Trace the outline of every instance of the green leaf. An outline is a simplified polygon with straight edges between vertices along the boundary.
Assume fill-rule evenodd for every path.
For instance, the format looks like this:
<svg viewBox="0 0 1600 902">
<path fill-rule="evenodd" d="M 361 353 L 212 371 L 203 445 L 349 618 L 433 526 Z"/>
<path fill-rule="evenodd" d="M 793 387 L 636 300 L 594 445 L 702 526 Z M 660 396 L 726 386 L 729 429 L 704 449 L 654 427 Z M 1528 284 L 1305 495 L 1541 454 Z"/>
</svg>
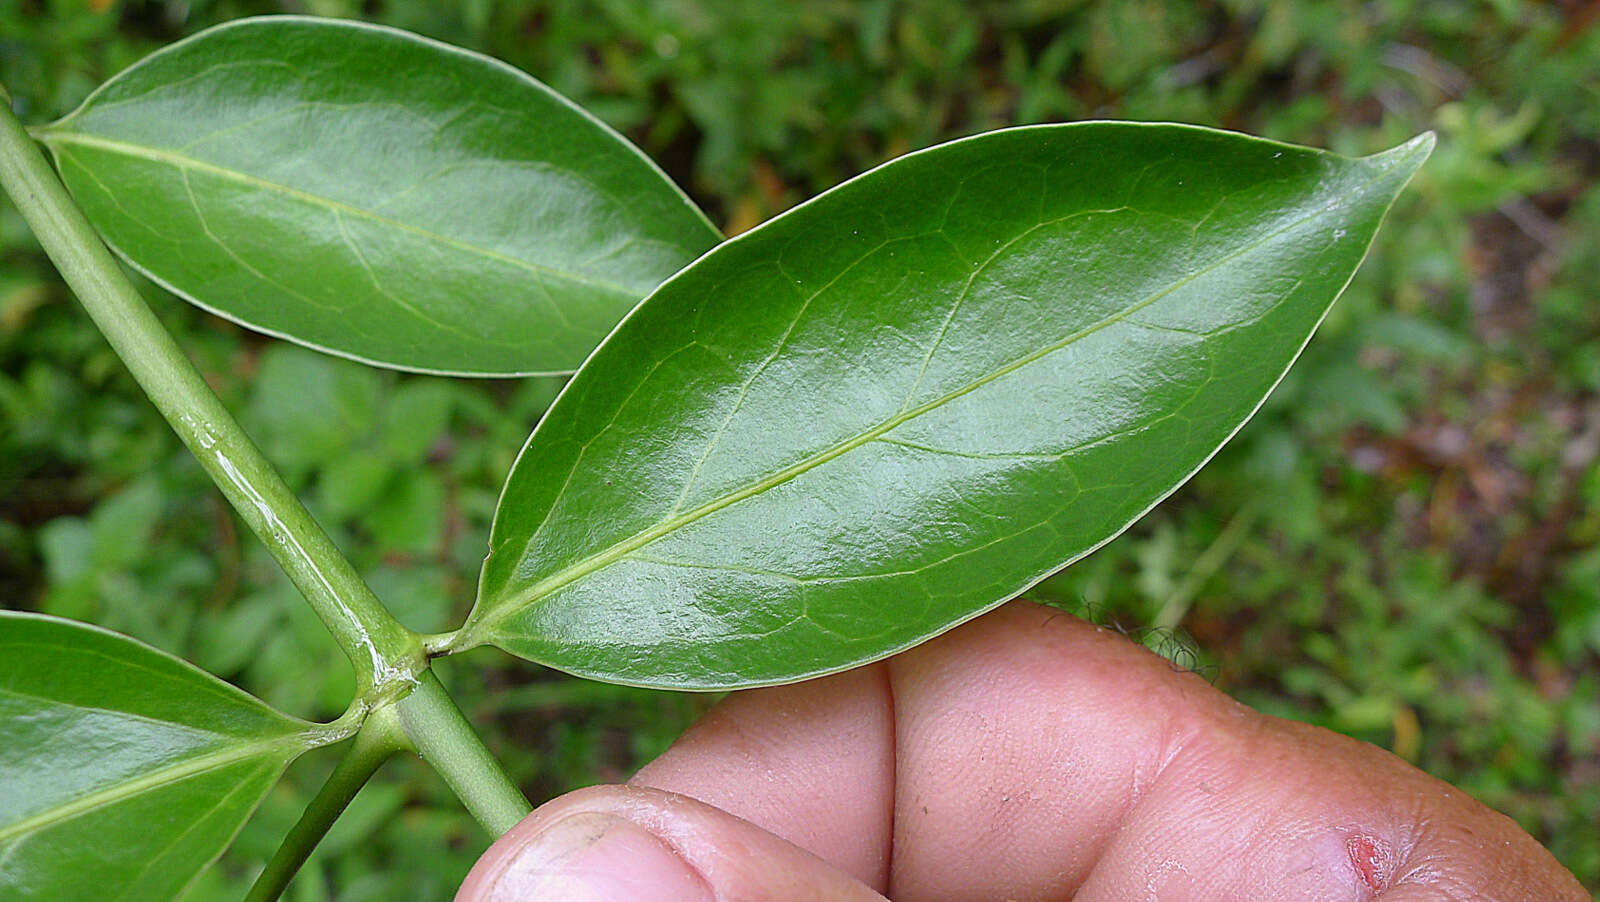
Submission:
<svg viewBox="0 0 1600 902">
<path fill-rule="evenodd" d="M 161 50 L 110 80 L 71 115 L 40 132 L 74 196 L 109 243 L 141 271 L 206 309 L 261 331 L 362 361 L 404 369 L 457 374 L 507 375 L 572 371 L 636 301 L 720 239 L 715 229 L 654 164 L 608 127 L 535 80 L 497 61 L 396 30 L 338 20 L 274 17 L 228 23 Z"/>
<path fill-rule="evenodd" d="M 0 796 L 0 899 L 89 899 L 169 901 L 221 852 L 291 760 L 308 748 L 331 740 L 330 731 L 276 712 L 254 698 L 168 654 L 101 628 L 30 613 L 0 611 Z"/>
<path fill-rule="evenodd" d="M 454 646 L 492 643 L 525 658 L 584 676 L 641 685 L 711 688 L 777 683 L 840 670 L 904 649 L 998 604 L 1111 539 L 1189 477 L 1248 419 L 1293 361 L 1363 257 L 1388 206 L 1431 149 L 1432 135 L 1360 160 L 1209 129 L 1171 125 L 1088 123 L 1012 129 L 955 142 L 892 162 L 721 246 L 663 285 L 604 342 L 537 427 L 511 473 L 497 512 L 476 608 Z"/>
</svg>

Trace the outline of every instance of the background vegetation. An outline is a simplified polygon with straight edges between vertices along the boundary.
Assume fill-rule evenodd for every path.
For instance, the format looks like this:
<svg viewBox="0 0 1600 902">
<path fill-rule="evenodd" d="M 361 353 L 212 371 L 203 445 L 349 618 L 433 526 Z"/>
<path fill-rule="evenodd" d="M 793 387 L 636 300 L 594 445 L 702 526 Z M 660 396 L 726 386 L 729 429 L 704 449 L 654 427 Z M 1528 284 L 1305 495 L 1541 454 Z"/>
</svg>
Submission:
<svg viewBox="0 0 1600 902">
<path fill-rule="evenodd" d="M 1432 127 L 1441 144 L 1309 351 L 1252 424 L 1196 480 L 1117 541 L 1039 588 L 1039 597 L 1131 631 L 1262 710 L 1328 726 L 1388 748 L 1516 818 L 1593 889 L 1600 888 L 1600 236 L 1600 5 L 1512 0 L 1307 0 L 717 3 L 710 0 L 473 0 L 445 2 L 0 0 L 0 76 L 27 122 L 45 122 L 72 109 L 93 86 L 161 44 L 240 14 L 287 11 L 372 19 L 494 54 L 546 81 L 633 137 L 733 234 L 886 158 L 954 136 L 1011 124 L 1091 118 L 1166 119 L 1216 125 L 1353 153 L 1372 152 Z M 343 709 L 351 677 L 332 643 L 149 406 L 54 275 L 14 210 L 0 201 L 0 604 L 100 622 L 180 654 L 301 716 L 328 717 Z M 468 608 L 499 483 L 558 381 L 480 382 L 385 374 L 247 333 L 145 286 L 151 302 L 385 600 L 418 630 L 452 627 Z M 711 700 L 570 681 L 482 650 L 440 669 L 533 798 L 622 777 L 659 750 Z M 291 899 L 445 899 L 487 840 L 422 766 L 401 762 L 365 792 L 292 890 Z M 236 900 L 332 761 L 318 755 L 300 763 L 189 900 Z"/>
</svg>

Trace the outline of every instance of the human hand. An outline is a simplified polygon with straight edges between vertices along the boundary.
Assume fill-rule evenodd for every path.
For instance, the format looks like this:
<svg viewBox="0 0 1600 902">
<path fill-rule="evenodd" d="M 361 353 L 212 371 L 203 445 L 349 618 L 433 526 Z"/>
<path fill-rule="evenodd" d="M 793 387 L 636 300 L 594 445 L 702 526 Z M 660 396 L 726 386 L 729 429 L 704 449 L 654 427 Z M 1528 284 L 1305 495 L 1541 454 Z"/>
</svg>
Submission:
<svg viewBox="0 0 1600 902">
<path fill-rule="evenodd" d="M 1018 601 L 880 664 L 805 683 L 732 694 L 626 785 L 582 789 L 545 804 L 493 845 L 469 875 L 456 902 L 719 900 L 898 900 L 1040 899 L 1109 900 L 1585 900 L 1590 897 L 1550 854 L 1508 819 L 1380 749 L 1322 729 L 1258 714 L 1121 637 L 1050 609 Z"/>
</svg>

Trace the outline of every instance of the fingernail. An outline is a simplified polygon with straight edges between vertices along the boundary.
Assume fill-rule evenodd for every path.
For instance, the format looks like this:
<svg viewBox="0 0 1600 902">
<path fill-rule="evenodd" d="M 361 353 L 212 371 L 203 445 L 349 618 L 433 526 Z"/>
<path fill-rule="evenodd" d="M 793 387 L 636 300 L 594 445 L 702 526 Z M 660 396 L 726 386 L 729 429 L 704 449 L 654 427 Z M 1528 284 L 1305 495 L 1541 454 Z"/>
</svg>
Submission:
<svg viewBox="0 0 1600 902">
<path fill-rule="evenodd" d="M 563 817 L 528 840 L 494 880 L 488 898 L 494 902 L 522 902 L 535 900 L 557 902 L 714 902 L 708 886 L 687 862 L 658 838 L 629 820 L 597 812 L 586 812 Z"/>
</svg>

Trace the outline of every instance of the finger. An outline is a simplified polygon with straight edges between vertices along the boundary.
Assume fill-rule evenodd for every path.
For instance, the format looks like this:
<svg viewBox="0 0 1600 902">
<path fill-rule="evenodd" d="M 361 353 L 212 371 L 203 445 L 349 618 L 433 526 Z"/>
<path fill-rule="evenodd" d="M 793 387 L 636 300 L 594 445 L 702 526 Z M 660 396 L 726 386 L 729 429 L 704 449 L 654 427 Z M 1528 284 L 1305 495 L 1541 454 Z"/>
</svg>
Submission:
<svg viewBox="0 0 1600 902">
<path fill-rule="evenodd" d="M 897 715 L 897 808 L 891 895 L 907 902 L 998 895 L 1021 899 L 1072 897 L 1079 900 L 1259 898 L 1390 899 L 1424 891 L 1436 898 L 1583 899 L 1576 882 L 1510 821 L 1383 751 L 1330 732 L 1257 714 L 1116 635 L 1041 608 L 1014 606 L 893 662 L 891 676 Z M 976 867 L 960 848 L 992 849 Z"/>
<path fill-rule="evenodd" d="M 1008 606 L 892 661 L 890 671 L 896 706 L 896 810 L 890 895 L 906 900 L 974 898 L 989 895 L 1020 899 L 1060 897 L 1073 892 L 1086 880 L 1138 800 L 1157 779 L 1174 745 L 1199 731 L 1200 718 L 1213 711 L 1244 712 L 1195 676 L 1176 672 L 1169 663 L 1123 639 L 1053 610 L 1025 604 Z M 982 862 L 962 852 L 974 848 L 986 849 Z"/>
<path fill-rule="evenodd" d="M 680 738 L 670 751 L 642 769 L 630 784 L 664 789 L 694 797 L 759 825 L 808 850 L 872 887 L 887 886 L 894 798 L 893 709 L 889 695 L 888 670 L 881 664 L 803 683 L 732 694 Z"/>
<path fill-rule="evenodd" d="M 1570 875 L 1508 819 L 1375 747 L 1302 724 L 1252 715 L 1235 730 L 1176 754 L 1161 776 L 1139 800 L 1075 897 L 1086 902 L 1127 899 L 1158 886 L 1164 898 L 1332 898 L 1358 900 L 1553 900 L 1586 898 Z"/>
<path fill-rule="evenodd" d="M 842 902 L 884 902 L 882 896 L 808 852 L 726 812 L 687 797 L 641 787 L 610 787 L 580 790 L 542 806 L 496 842 L 474 868 L 456 896 L 456 902 L 692 902 L 764 902 L 768 900 L 838 900 Z"/>
<path fill-rule="evenodd" d="M 1585 898 L 1572 877 L 1510 821 L 1378 749 L 1321 730 L 1258 715 L 1124 639 L 1047 609 L 1017 602 L 890 661 L 887 693 L 870 679 L 825 681 L 737 694 L 637 779 L 711 800 L 842 865 L 902 902 L 990 897 L 1110 899 L 1304 896 L 1401 899 L 1414 892 L 1473 892 L 1484 898 Z M 859 835 L 875 847 L 885 832 L 891 834 L 888 875 L 878 880 L 860 854 L 837 849 L 842 836 Z M 877 794 L 886 758 L 893 777 L 893 811 L 886 816 Z M 815 766 L 834 775 L 821 783 L 806 776 Z M 853 755 L 869 763 L 853 768 L 838 759 Z"/>
</svg>

